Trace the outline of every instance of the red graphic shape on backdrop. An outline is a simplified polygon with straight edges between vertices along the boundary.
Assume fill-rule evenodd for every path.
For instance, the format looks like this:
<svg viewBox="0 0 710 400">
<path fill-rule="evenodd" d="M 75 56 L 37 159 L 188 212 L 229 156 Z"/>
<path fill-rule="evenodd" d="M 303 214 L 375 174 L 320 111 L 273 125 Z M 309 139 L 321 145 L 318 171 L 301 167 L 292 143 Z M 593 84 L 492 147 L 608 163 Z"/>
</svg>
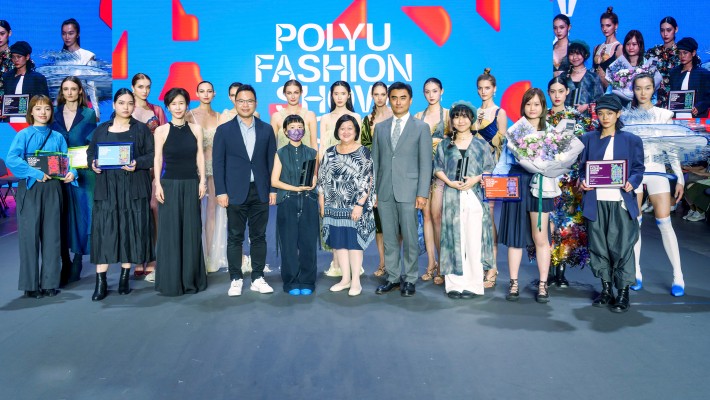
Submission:
<svg viewBox="0 0 710 400">
<path fill-rule="evenodd" d="M 339 26 L 339 24 L 345 24 L 350 32 L 353 33 L 359 24 L 367 24 L 367 0 L 354 0 L 337 19 L 333 21 L 333 39 L 346 39 L 347 37 L 343 31 Z M 366 29 L 363 29 L 357 36 L 358 39 L 366 38 Z"/>
<path fill-rule="evenodd" d="M 286 103 L 270 103 L 269 106 L 269 115 L 273 115 L 275 113 L 279 110 L 278 106 L 280 106 L 282 109 L 288 106 L 288 104 Z"/>
<path fill-rule="evenodd" d="M 515 122 L 521 118 L 520 111 L 520 107 L 523 96 L 526 91 L 532 87 L 530 81 L 520 81 L 513 84 L 506 89 L 502 96 L 500 106 L 506 111 L 508 118 Z"/>
<path fill-rule="evenodd" d="M 127 45 L 128 47 L 127 38 L 127 31 L 124 31 L 121 36 L 116 46 L 113 51 L 112 56 L 112 75 L 113 79 L 127 79 L 128 75 L 128 68 Z"/>
<path fill-rule="evenodd" d="M 500 15 L 500 0 L 476 0 L 476 10 L 479 15 L 496 31 L 500 31 L 501 22 Z"/>
<path fill-rule="evenodd" d="M 101 0 L 99 7 L 99 16 L 102 21 L 110 28 L 112 28 L 112 0 Z"/>
<path fill-rule="evenodd" d="M 447 41 L 451 33 L 452 24 L 449 15 L 443 7 L 439 6 L 405 6 L 401 8 L 405 14 L 431 39 L 440 47 Z"/>
<path fill-rule="evenodd" d="M 161 92 L 159 96 L 159 100 L 163 100 L 166 93 L 172 88 L 178 87 L 186 89 L 188 92 L 192 92 L 202 80 L 199 64 L 192 62 L 176 62 L 171 65 L 168 76 L 164 84 Z"/>
<path fill-rule="evenodd" d="M 199 37 L 199 24 L 198 19 L 196 16 L 186 13 L 180 1 L 181 0 L 173 0 L 172 5 L 172 35 L 174 41 L 197 41 Z"/>
<path fill-rule="evenodd" d="M 21 130 L 26 128 L 29 127 L 29 124 L 25 122 L 18 122 L 14 123 L 9 123 L 10 126 L 17 132 L 21 131 Z"/>
</svg>

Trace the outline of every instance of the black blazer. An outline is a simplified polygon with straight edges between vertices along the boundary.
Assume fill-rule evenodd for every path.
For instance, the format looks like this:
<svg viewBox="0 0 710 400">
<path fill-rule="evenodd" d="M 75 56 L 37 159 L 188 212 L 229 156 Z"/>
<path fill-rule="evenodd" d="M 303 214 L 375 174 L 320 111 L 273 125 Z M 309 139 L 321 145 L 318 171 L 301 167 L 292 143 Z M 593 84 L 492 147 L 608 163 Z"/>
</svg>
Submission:
<svg viewBox="0 0 710 400">
<path fill-rule="evenodd" d="M 710 106 L 710 72 L 696 65 L 691 71 L 688 86 L 688 90 L 696 90 L 695 101 L 695 106 L 698 111 L 697 117 L 708 117 L 708 109 Z M 681 90 L 682 83 L 686 73 L 681 72 L 683 66 L 678 66 L 671 69 L 669 73 L 670 85 L 670 90 Z"/>
<path fill-rule="evenodd" d="M 230 204 L 239 205 L 245 203 L 249 191 L 251 172 L 254 172 L 254 182 L 261 202 L 268 202 L 271 191 L 271 177 L 276 151 L 276 143 L 275 136 L 272 126 L 254 117 L 256 141 L 251 161 L 248 155 L 237 117 L 219 126 L 215 134 L 212 151 L 213 175 L 216 195 L 228 194 Z"/>
<path fill-rule="evenodd" d="M 49 97 L 48 85 L 45 76 L 35 71 L 28 71 L 25 75 L 22 92 L 21 94 L 29 94 L 30 98 L 41 94 Z M 5 94 L 15 94 L 16 88 L 21 76 L 15 76 L 15 70 L 13 69 L 2 76 Z"/>
</svg>

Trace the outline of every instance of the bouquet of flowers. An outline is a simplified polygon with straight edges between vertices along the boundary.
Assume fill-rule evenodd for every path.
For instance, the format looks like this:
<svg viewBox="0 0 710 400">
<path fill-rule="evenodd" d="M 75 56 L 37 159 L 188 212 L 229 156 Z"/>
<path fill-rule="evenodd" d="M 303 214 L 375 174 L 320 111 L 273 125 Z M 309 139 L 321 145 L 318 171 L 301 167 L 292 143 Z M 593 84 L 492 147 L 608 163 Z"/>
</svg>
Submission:
<svg viewBox="0 0 710 400">
<path fill-rule="evenodd" d="M 649 62 L 640 66 L 634 67 L 622 56 L 611 64 L 606 73 L 606 79 L 610 84 L 611 92 L 625 100 L 630 101 L 633 97 L 633 87 L 632 89 L 633 80 L 638 74 L 645 73 L 654 77 L 654 84 L 657 89 L 661 81 L 661 76 L 658 72 L 654 62 Z"/>
<path fill-rule="evenodd" d="M 560 193 L 559 186 L 556 181 L 557 177 L 570 171 L 584 147 L 574 132 L 576 124 L 574 120 L 564 119 L 555 127 L 550 126 L 544 131 L 538 131 L 523 117 L 507 131 L 507 145 L 509 149 L 515 156 L 519 164 L 527 171 L 536 174 L 531 183 L 531 192 L 535 197 L 544 198 L 557 197 Z"/>
</svg>

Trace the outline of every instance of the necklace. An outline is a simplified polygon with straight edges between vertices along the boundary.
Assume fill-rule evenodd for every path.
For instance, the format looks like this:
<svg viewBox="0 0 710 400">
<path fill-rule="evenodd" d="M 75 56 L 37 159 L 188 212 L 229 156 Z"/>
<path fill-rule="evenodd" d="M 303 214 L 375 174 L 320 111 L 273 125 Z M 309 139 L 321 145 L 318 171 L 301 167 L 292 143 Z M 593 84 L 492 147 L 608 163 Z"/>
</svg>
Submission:
<svg viewBox="0 0 710 400">
<path fill-rule="evenodd" d="M 171 125 L 179 129 L 180 129 L 184 128 L 187 124 L 187 123 L 183 121 L 184 122 L 180 125 L 174 124 L 176 123 L 171 122 Z"/>
</svg>

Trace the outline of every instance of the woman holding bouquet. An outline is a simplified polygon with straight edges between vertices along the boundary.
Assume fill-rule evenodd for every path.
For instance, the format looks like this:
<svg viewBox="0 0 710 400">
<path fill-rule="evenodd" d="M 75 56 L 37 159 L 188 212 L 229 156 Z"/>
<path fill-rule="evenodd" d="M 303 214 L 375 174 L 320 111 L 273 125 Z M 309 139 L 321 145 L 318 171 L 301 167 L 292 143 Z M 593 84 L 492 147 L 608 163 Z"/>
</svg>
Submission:
<svg viewBox="0 0 710 400">
<path fill-rule="evenodd" d="M 602 292 L 593 302 L 594 307 L 610 307 L 611 312 L 620 313 L 629 311 L 629 287 L 634 281 L 633 247 L 638 239 L 639 227 L 635 219 L 640 212 L 633 192 L 641 183 L 644 171 L 643 158 L 643 146 L 640 137 L 621 130 L 623 124 L 620 120 L 622 105 L 615 95 L 605 95 L 597 101 L 597 111 L 600 127 L 599 131 L 586 133 L 581 139 L 585 147 L 580 158 L 579 173 L 582 180 L 581 187 L 584 191 L 583 202 L 583 216 L 586 217 L 592 273 L 602 281 Z M 628 178 L 621 188 L 595 188 L 587 186 L 586 166 L 587 161 L 625 160 L 627 164 Z M 612 291 L 612 284 L 617 287 L 618 292 L 615 300 Z"/>
<path fill-rule="evenodd" d="M 635 76 L 640 73 L 647 73 L 654 74 L 655 85 L 658 86 L 662 79 L 661 75 L 651 63 L 644 64 L 643 53 L 644 55 L 644 40 L 640 31 L 636 30 L 631 30 L 627 34 L 624 40 L 623 47 L 623 55 L 616 60 L 606 71 L 606 79 L 609 84 L 606 92 L 615 94 L 619 97 L 625 107 L 630 103 L 633 97 L 632 81 Z"/>
<path fill-rule="evenodd" d="M 495 165 L 492 155 L 485 141 L 474 136 L 471 129 L 476 114 L 474 106 L 461 102 L 451 106 L 452 126 L 452 137 L 444 139 L 438 146 L 434 162 L 434 173 L 446 186 L 443 192 L 443 221 L 441 235 L 441 270 L 445 277 L 445 286 L 448 297 L 469 299 L 484 293 L 484 269 L 494 268 L 492 229 L 483 229 L 493 224 L 487 203 L 482 203 L 481 174 L 490 172 Z M 456 178 L 458 162 L 465 158 L 469 159 L 468 167 L 462 180 Z"/>
<path fill-rule="evenodd" d="M 569 71 L 561 76 L 567 79 L 571 94 L 565 101 L 565 106 L 574 106 L 580 114 L 588 112 L 590 103 L 592 103 L 603 94 L 604 90 L 598 76 L 586 69 L 584 62 L 590 57 L 589 48 L 586 43 L 579 41 L 573 41 L 569 47 L 568 55 L 571 66 Z"/>
<path fill-rule="evenodd" d="M 644 142 L 644 164 L 646 173 L 642 183 L 646 186 L 656 219 L 656 225 L 660 231 L 663 244 L 673 269 L 673 283 L 671 289 L 671 295 L 678 297 L 684 295 L 684 282 L 677 238 L 671 223 L 670 212 L 672 198 L 674 204 L 679 202 L 682 198 L 684 193 L 684 175 L 678 158 L 672 154 L 667 154 L 654 142 Z M 633 81 L 634 97 L 631 110 L 622 117 L 627 125 L 633 124 L 672 124 L 673 112 L 665 109 L 653 106 L 652 99 L 654 92 L 654 82 L 653 77 L 647 74 L 638 74 Z M 639 237 L 634 247 L 636 272 L 636 284 L 631 286 L 631 290 L 640 290 L 642 286 L 642 275 L 640 265 L 641 237 L 639 233 Z M 667 176 L 655 175 L 666 173 L 666 163 L 670 164 L 677 179 L 677 183 L 672 193 Z M 643 196 L 643 184 L 635 190 L 639 206 L 641 207 Z M 641 227 L 642 216 L 640 213 L 637 219 Z"/>
<path fill-rule="evenodd" d="M 582 268 L 588 264 L 589 258 L 587 247 L 586 229 L 581 216 L 581 203 L 582 193 L 578 188 L 577 181 L 578 175 L 576 169 L 572 169 L 569 173 L 562 175 L 559 180 L 562 194 L 554 199 L 554 209 L 550 217 L 553 225 L 551 267 L 548 283 L 554 283 L 559 287 L 567 287 L 569 283 L 565 277 L 565 268 L 570 267 L 577 267 Z M 548 93 L 552 106 L 547 115 L 546 120 L 550 127 L 554 127 L 566 118 L 576 122 L 574 133 L 577 137 L 594 128 L 591 119 L 580 114 L 572 107 L 566 107 L 564 104 L 569 92 L 566 80 L 559 77 L 552 79 L 548 84 Z"/>
<path fill-rule="evenodd" d="M 532 196 L 529 189 L 533 175 L 521 166 L 508 147 L 501 157 L 493 174 L 504 173 L 507 168 L 510 174 L 520 175 L 519 184 L 521 202 L 502 202 L 498 243 L 508 246 L 508 260 L 510 275 L 510 285 L 506 300 L 511 301 L 519 301 L 519 291 L 518 274 L 523 255 L 523 250 L 529 246 L 535 246 L 539 275 L 539 282 L 536 301 L 540 303 L 547 303 L 549 299 L 548 286 L 547 282 L 551 255 L 548 236 L 549 224 L 549 214 L 554 210 L 554 198 L 544 198 L 538 199 Z M 509 133 L 521 126 L 529 127 L 530 132 L 541 131 L 546 131 L 548 127 L 545 121 L 547 110 L 544 93 L 539 88 L 530 88 L 523 96 L 520 113 L 524 117 L 510 129 Z M 531 144 L 532 148 L 539 144 Z"/>
</svg>

